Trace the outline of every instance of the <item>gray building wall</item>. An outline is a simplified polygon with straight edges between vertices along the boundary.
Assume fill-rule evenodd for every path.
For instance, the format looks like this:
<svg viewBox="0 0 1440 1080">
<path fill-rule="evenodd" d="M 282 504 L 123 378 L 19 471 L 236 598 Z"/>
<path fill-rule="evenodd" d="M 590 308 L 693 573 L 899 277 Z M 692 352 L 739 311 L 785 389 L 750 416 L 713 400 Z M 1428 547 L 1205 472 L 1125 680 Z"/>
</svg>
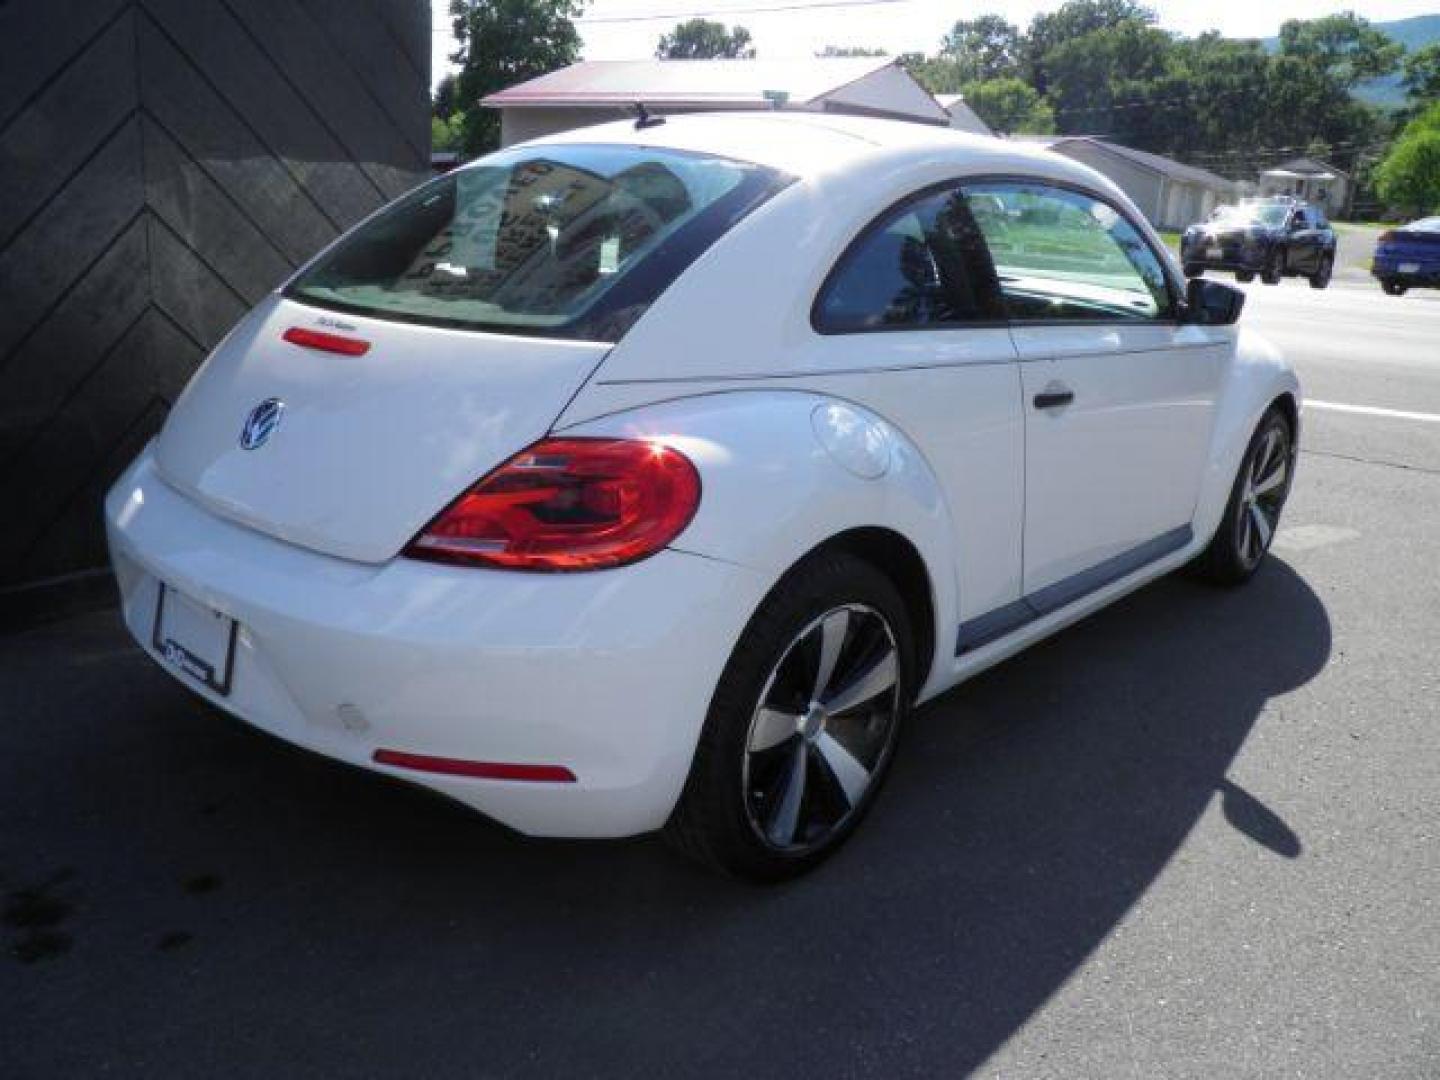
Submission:
<svg viewBox="0 0 1440 1080">
<path fill-rule="evenodd" d="M 338 232 L 429 175 L 430 0 L 32 0 L 0 5 L 0 609 L 20 584 L 103 566 L 101 499 L 108 485 L 155 431 L 196 366 L 242 314 Z"/>
<path fill-rule="evenodd" d="M 1055 147 L 1056 152 L 1088 165 L 1106 176 L 1119 186 L 1153 225 L 1160 228 L 1165 216 L 1163 178 L 1152 170 L 1143 168 L 1120 156 L 1110 153 L 1095 145 L 1083 142 L 1068 142 Z"/>
</svg>

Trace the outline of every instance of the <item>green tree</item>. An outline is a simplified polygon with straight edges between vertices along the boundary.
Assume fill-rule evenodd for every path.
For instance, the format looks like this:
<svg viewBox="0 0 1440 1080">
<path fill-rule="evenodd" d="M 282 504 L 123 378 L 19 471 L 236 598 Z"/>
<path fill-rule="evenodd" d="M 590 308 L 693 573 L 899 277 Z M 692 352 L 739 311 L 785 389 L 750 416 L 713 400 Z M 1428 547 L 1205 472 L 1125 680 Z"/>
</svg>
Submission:
<svg viewBox="0 0 1440 1080">
<path fill-rule="evenodd" d="M 1325 162 L 1332 156 L 1333 148 L 1324 138 L 1316 137 L 1311 139 L 1304 152 L 1305 157 L 1318 162 Z"/>
<path fill-rule="evenodd" d="M 1440 211 L 1440 103 L 1436 103 L 1423 112 L 1407 126 L 1386 157 L 1376 169 L 1376 186 L 1381 199 L 1392 206 L 1419 214 Z"/>
<path fill-rule="evenodd" d="M 1032 87 L 1019 78 L 1009 77 L 968 83 L 961 90 L 965 101 L 979 117 L 999 135 L 1024 134 L 1052 134 L 1055 129 L 1054 117 L 1049 106 Z"/>
<path fill-rule="evenodd" d="M 1399 66 L 1405 48 L 1352 11 L 1311 20 L 1289 20 L 1281 26 L 1278 55 L 1307 61 L 1318 65 L 1348 91 L 1360 82 L 1392 74 Z"/>
<path fill-rule="evenodd" d="M 965 82 L 964 74 L 960 66 L 951 59 L 944 57 L 927 57 L 917 54 L 905 54 L 899 59 L 903 67 L 928 91 L 932 94 L 960 93 Z"/>
<path fill-rule="evenodd" d="M 1054 11 L 1035 16 L 1021 42 L 1020 55 L 1023 76 L 1041 95 L 1049 92 L 1048 57 L 1051 51 L 1068 42 L 1097 31 L 1111 29 L 1126 23 L 1137 23 L 1148 26 L 1155 25 L 1156 16 L 1153 10 L 1131 0 L 1070 0 Z"/>
<path fill-rule="evenodd" d="M 1121 133 L 1144 100 L 1165 100 L 1154 88 L 1170 71 L 1172 40 L 1169 35 L 1136 19 L 1080 35 L 1053 48 L 1044 57 L 1049 79 L 1048 98 L 1056 113 L 1061 133 Z"/>
<path fill-rule="evenodd" d="M 458 103 L 457 94 L 457 76 L 452 73 L 444 76 L 436 86 L 432 96 L 432 112 L 435 117 L 448 121 L 457 110 Z"/>
<path fill-rule="evenodd" d="M 431 151 L 461 151 L 463 141 L 463 117 L 457 112 L 448 119 L 433 114 L 431 120 Z"/>
<path fill-rule="evenodd" d="M 1440 100 L 1440 42 L 1436 42 L 1410 53 L 1404 60 L 1402 82 L 1410 99 L 1421 102 Z"/>
<path fill-rule="evenodd" d="M 700 18 L 694 18 L 676 25 L 671 33 L 660 37 L 655 54 L 660 59 L 680 60 L 697 59 L 753 59 L 755 54 L 748 29 L 737 25 L 732 32 L 725 24 Z"/>
<path fill-rule="evenodd" d="M 983 15 L 976 19 L 957 21 L 941 42 L 941 56 L 956 63 L 962 80 L 968 82 L 1015 77 L 1019 72 L 1020 34 L 1017 28 L 999 15 Z"/>
<path fill-rule="evenodd" d="M 461 151 L 471 155 L 486 152 L 499 144 L 500 125 L 497 113 L 480 105 L 481 98 L 510 86 L 569 65 L 577 60 L 581 41 L 572 21 L 583 10 L 579 0 L 450 0 L 453 30 L 458 46 L 451 59 L 461 66 L 454 89 L 461 119 Z"/>
<path fill-rule="evenodd" d="M 1267 101 L 1271 58 L 1260 42 L 1224 38 L 1215 32 L 1175 42 L 1169 51 L 1166 74 L 1138 90 L 1123 85 L 1118 90 L 1124 102 L 1142 98 L 1150 104 L 1118 113 L 1121 127 L 1138 147 L 1213 166 L 1213 171 L 1236 176 L 1250 171 L 1248 158 L 1262 142 L 1261 130 L 1270 122 L 1271 114 Z"/>
</svg>

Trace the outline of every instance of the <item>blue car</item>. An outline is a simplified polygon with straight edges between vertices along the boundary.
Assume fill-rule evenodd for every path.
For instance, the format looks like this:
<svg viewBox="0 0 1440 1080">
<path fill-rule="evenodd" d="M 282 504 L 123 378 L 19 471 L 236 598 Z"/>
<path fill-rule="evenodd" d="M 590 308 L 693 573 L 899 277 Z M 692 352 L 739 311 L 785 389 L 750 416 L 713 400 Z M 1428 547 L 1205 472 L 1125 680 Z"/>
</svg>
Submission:
<svg viewBox="0 0 1440 1080">
<path fill-rule="evenodd" d="M 1373 261 L 1372 272 L 1388 295 L 1403 296 L 1411 287 L 1440 288 L 1440 216 L 1418 220 L 1400 228 L 1383 232 L 1379 238 Z"/>
</svg>

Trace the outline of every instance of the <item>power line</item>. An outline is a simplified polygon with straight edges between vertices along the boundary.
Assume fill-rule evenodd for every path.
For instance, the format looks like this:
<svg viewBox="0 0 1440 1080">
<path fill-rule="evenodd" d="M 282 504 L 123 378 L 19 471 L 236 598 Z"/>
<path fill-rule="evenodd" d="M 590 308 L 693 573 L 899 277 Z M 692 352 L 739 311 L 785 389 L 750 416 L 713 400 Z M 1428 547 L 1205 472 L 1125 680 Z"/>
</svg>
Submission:
<svg viewBox="0 0 1440 1080">
<path fill-rule="evenodd" d="M 710 17 L 721 17 L 739 14 L 751 14 L 836 8 L 861 7 L 911 2 L 911 0 L 813 0 L 806 2 L 716 8 L 700 10 L 589 16 L 578 16 L 573 21 L 577 23 L 620 23 Z"/>
<path fill-rule="evenodd" d="M 625 13 L 613 15 L 580 15 L 570 21 L 576 23 L 621 23 L 709 17 L 718 18 L 738 14 L 749 14 L 887 5 L 913 2 L 913 0 L 807 0 L 798 0 L 792 3 L 772 3 L 703 9 L 646 13 Z M 432 34 L 449 34 L 452 30 L 447 26 L 432 26 Z"/>
</svg>

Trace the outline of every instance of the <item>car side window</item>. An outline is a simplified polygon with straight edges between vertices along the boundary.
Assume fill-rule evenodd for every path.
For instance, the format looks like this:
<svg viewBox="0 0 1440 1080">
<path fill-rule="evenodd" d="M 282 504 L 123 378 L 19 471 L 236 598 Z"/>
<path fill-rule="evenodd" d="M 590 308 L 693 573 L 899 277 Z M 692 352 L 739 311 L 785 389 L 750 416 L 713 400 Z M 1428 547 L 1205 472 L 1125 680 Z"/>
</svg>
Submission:
<svg viewBox="0 0 1440 1080">
<path fill-rule="evenodd" d="M 1294 215 L 1291 225 L 1292 231 L 1299 231 L 1307 229 L 1311 227 L 1304 210 L 1297 210 Z"/>
<path fill-rule="evenodd" d="M 952 188 L 908 200 L 875 220 L 844 253 L 822 287 L 813 312 L 814 327 L 821 333 L 849 333 L 887 329 L 919 329 L 971 324 L 1002 318 L 992 279 L 985 264 L 977 230 L 960 192 Z"/>
<path fill-rule="evenodd" d="M 1174 301 L 1162 262 L 1136 227 L 1119 211 L 1106 202 L 1083 193 L 1037 183 L 999 182 L 965 185 L 969 205 L 993 259 L 1007 315 L 1013 321 L 1163 320 L 1174 317 Z"/>
</svg>

